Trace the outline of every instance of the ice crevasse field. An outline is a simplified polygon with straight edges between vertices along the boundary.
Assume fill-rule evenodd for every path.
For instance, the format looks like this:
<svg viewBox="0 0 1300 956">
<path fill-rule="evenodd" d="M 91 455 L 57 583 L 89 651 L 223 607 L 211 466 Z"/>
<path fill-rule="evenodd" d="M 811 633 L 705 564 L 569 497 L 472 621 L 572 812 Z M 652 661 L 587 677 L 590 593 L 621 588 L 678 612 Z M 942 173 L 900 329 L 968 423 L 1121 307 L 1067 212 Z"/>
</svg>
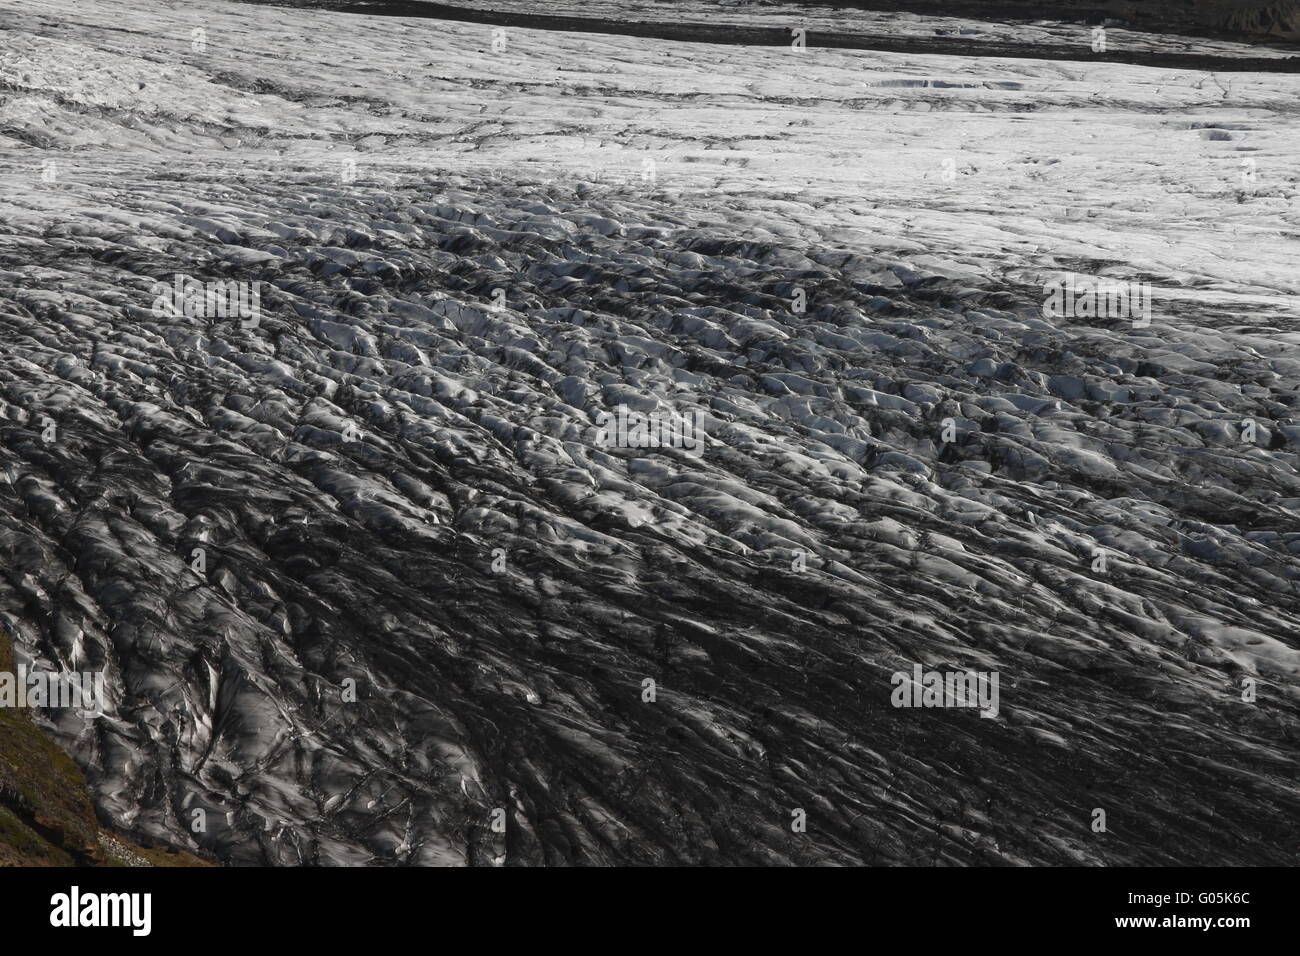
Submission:
<svg viewBox="0 0 1300 956">
<path fill-rule="evenodd" d="M 901 34 L 954 30 L 1045 50 L 1040 59 L 818 48 L 817 34 L 883 21 L 846 11 L 675 3 L 681 21 L 809 25 L 804 50 L 212 2 L 0 0 L 0 623 L 21 662 L 106 673 L 105 715 L 43 711 L 40 723 L 84 771 L 97 812 L 124 832 L 237 863 L 645 863 L 1102 864 L 1295 863 L 1298 823 L 1300 464 L 1297 196 L 1300 73 L 1230 68 L 1234 56 L 1285 61 L 1283 48 L 1108 31 L 1114 50 L 1189 50 L 1224 60 L 1222 71 L 1090 60 L 1085 26 L 984 24 L 898 15 L 886 27 Z M 891 675 L 916 667 L 999 673 L 999 714 L 893 707 Z M 1043 313 L 1044 286 L 1063 274 L 1145 285 L 1150 321 Z M 598 443 L 597 415 L 615 409 L 698 417 L 707 438 L 700 454 Z M 177 276 L 257 285 L 258 322 L 159 307 Z"/>
</svg>

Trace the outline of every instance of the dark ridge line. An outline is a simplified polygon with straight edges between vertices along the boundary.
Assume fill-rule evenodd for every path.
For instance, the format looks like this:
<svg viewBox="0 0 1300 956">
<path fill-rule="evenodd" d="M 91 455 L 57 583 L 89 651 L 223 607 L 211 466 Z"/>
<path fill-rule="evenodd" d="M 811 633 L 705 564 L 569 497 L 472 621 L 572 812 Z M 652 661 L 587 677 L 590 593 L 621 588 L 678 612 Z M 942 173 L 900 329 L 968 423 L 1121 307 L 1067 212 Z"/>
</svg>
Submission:
<svg viewBox="0 0 1300 956">
<path fill-rule="evenodd" d="M 1057 0 L 945 0 L 941 4 L 935 0 L 796 0 L 798 7 L 849 9 L 856 11 L 899 13 L 938 17 L 963 18 L 978 22 L 1022 23 L 1028 25 L 1044 20 L 1095 25 L 1102 24 L 1157 35 L 1215 40 L 1280 47 L 1300 47 L 1300 38 L 1285 34 L 1227 27 L 1210 20 L 1188 22 L 1185 18 L 1149 9 L 1106 7 L 1107 0 L 1081 0 L 1086 5 L 1070 7 Z"/>
<path fill-rule="evenodd" d="M 723 45 L 788 46 L 792 38 L 789 28 L 721 26 L 701 23 L 622 22 L 598 18 L 513 13 L 404 0 L 235 0 L 240 3 L 363 15 L 441 20 L 554 31 L 626 36 Z M 1215 56 L 1210 54 L 1152 51 L 1110 51 L 1095 53 L 1081 42 L 1078 49 L 991 41 L 972 41 L 949 37 L 920 38 L 910 37 L 892 38 L 849 33 L 807 32 L 808 49 L 825 48 L 889 52 L 1095 63 L 1110 62 L 1131 65 L 1222 72 L 1300 73 L 1300 56 L 1280 58 Z"/>
</svg>

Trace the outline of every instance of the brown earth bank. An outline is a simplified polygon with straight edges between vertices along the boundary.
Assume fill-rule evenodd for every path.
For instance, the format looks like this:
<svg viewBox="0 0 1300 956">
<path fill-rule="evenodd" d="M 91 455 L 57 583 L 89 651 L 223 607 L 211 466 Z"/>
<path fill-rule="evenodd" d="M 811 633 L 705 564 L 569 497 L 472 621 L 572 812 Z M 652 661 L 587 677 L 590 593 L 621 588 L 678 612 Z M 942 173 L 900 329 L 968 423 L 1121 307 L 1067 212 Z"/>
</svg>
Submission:
<svg viewBox="0 0 1300 956">
<path fill-rule="evenodd" d="M 131 842 L 98 824 L 81 770 L 33 722 L 30 709 L 0 707 L 0 866 L 211 866 L 213 862 L 168 846 L 144 846 Z M 9 637 L 0 631 L 0 673 L 16 673 L 16 663 Z"/>
</svg>

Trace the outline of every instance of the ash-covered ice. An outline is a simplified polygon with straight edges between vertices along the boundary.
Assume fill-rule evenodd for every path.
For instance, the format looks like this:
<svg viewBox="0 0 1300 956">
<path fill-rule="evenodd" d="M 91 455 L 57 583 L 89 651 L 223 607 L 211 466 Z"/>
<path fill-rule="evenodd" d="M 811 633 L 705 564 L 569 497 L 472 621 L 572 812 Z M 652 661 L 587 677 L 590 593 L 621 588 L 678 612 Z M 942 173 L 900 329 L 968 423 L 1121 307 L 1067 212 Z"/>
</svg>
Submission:
<svg viewBox="0 0 1300 956">
<path fill-rule="evenodd" d="M 1297 74 L 817 49 L 693 43 L 236 4 L 6 3 L 0 39 L 0 617 L 25 667 L 104 675 L 103 716 L 49 706 L 40 719 L 87 773 L 98 813 L 121 831 L 247 864 L 1294 864 L 1299 826 L 1300 329 L 1296 306 Z M 1271 55 L 1265 49 L 1205 40 L 1206 56 Z"/>
</svg>

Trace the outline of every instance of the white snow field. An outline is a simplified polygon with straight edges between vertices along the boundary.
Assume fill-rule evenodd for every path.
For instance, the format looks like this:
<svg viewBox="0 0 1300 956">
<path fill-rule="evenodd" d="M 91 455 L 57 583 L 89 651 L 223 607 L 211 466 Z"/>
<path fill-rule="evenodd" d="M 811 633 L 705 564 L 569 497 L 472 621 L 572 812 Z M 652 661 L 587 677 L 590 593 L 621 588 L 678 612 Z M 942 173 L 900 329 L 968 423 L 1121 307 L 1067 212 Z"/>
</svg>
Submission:
<svg viewBox="0 0 1300 956">
<path fill-rule="evenodd" d="M 1199 71 L 1060 59 L 1071 26 L 1044 24 L 1051 60 L 818 49 L 695 43 L 219 2 L 0 0 L 0 623 L 33 667 L 107 670 L 110 705 L 98 721 L 50 708 L 41 719 L 86 771 L 99 812 L 126 833 L 203 850 L 235 864 L 733 863 L 1295 864 L 1299 830 L 1300 322 L 1297 301 L 1300 73 L 1236 71 L 1231 59 L 1288 55 L 1286 50 L 1115 32 L 1117 43 L 1222 56 L 1224 70 Z M 891 675 L 917 666 L 999 672 L 999 714 L 891 707 Z M 1044 284 L 1066 274 L 1150 285 L 1151 319 L 1043 315 Z M 704 452 L 600 446 L 598 416 L 619 408 L 703 415 Z M 176 276 L 260 284 L 260 321 L 166 313 L 156 302 Z M 872 30 L 948 30 L 935 19 L 874 17 Z M 807 14 L 821 31 L 868 20 L 824 9 Z M 678 4 L 683 21 L 708 21 L 720 7 Z M 781 16 L 728 5 L 729 18 Z"/>
</svg>

